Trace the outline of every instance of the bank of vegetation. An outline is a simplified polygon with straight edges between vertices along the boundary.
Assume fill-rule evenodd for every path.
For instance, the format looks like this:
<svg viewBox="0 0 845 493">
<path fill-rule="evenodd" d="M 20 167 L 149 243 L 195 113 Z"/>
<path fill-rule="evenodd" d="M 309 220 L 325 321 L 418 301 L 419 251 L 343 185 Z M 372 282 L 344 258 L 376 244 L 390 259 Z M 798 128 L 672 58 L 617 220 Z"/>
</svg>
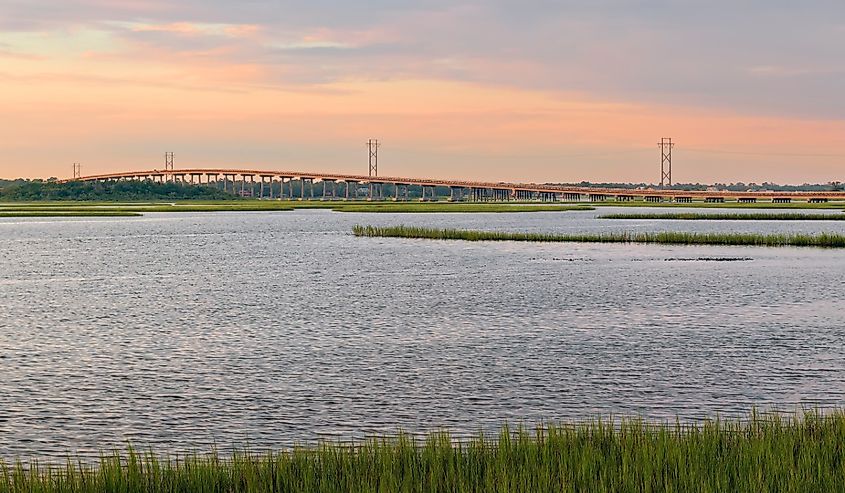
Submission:
<svg viewBox="0 0 845 493">
<path fill-rule="evenodd" d="M 203 186 L 192 186 L 171 182 L 161 183 L 149 181 L 84 182 L 80 181 L 66 182 L 35 180 L 18 180 L 5 183 L 0 189 L 0 202 L 35 201 L 137 201 L 160 200 L 234 200 L 236 196 L 213 187 Z"/>
<path fill-rule="evenodd" d="M 329 201 L 282 201 L 260 200 L 236 200 L 223 202 L 207 201 L 182 201 L 175 203 L 109 203 L 61 202 L 13 203 L 0 204 L 0 218 L 4 213 L 7 217 L 80 215 L 94 216 L 101 215 L 136 215 L 144 213 L 177 212 L 233 212 L 290 211 L 296 209 L 328 209 L 338 212 L 381 213 L 502 213 L 586 211 L 595 209 L 588 206 L 577 206 L 541 204 L 462 203 L 394 203 Z"/>
<path fill-rule="evenodd" d="M 280 452 L 195 455 L 177 458 L 132 451 L 104 455 L 94 465 L 71 459 L 64 466 L 50 467 L 33 463 L 0 465 L 0 493 L 169 492 L 465 492 L 708 491 L 741 492 L 790 491 L 840 491 L 845 481 L 845 414 L 837 411 L 826 414 L 812 412 L 796 417 L 752 413 L 746 420 L 710 420 L 699 424 L 651 423 L 638 419 L 585 421 L 512 431 L 506 427 L 495 437 L 480 435 L 467 440 L 454 440 L 444 431 L 419 439 L 406 435 L 349 444 L 326 444 Z"/>
<path fill-rule="evenodd" d="M 83 211 L 48 210 L 44 211 L 8 211 L 0 210 L 0 218 L 44 218 L 67 217 L 126 217 L 141 216 L 142 214 L 136 212 L 122 211 L 99 211 L 95 210 Z"/>
<path fill-rule="evenodd" d="M 656 232 L 565 233 L 530 233 L 447 229 L 401 226 L 378 227 L 355 225 L 352 231 L 356 236 L 442 240 L 487 241 L 554 242 L 609 243 L 632 243 L 686 245 L 723 245 L 780 247 L 787 246 L 837 248 L 845 248 L 845 235 L 828 233 L 814 234 L 776 234 L 730 233 Z"/>
<path fill-rule="evenodd" d="M 673 202 L 650 202 L 638 200 L 637 201 L 623 202 L 609 201 L 589 203 L 590 205 L 606 207 L 633 208 L 695 209 L 733 209 L 754 210 L 758 209 L 781 210 L 825 209 L 842 210 L 845 205 L 841 202 L 812 203 L 806 202 L 776 203 L 770 202 L 755 202 L 751 203 L 729 202 L 718 203 L 700 202 L 683 203 Z"/>
<path fill-rule="evenodd" d="M 595 210 L 592 206 L 581 205 L 523 204 L 490 203 L 373 203 L 338 205 L 332 208 L 339 212 L 390 213 L 505 213 L 528 212 L 552 212 L 585 211 Z"/>
<path fill-rule="evenodd" d="M 797 213 L 706 213 L 685 212 L 681 213 L 626 213 L 601 215 L 598 219 L 631 220 L 718 220 L 741 221 L 840 221 L 845 220 L 845 214 Z"/>
</svg>

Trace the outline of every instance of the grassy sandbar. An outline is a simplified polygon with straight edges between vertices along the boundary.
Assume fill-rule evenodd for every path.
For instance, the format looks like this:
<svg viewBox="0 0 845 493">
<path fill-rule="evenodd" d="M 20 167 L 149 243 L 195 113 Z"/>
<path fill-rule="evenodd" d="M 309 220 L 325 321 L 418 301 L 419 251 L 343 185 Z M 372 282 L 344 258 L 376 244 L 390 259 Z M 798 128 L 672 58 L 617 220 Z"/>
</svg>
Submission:
<svg viewBox="0 0 845 493">
<path fill-rule="evenodd" d="M 48 211 L 36 211 L 18 210 L 6 211 L 0 210 L 0 218 L 30 218 L 34 217 L 39 218 L 76 217 L 135 217 L 143 215 L 136 212 L 122 211 L 114 211 L 110 210 L 102 211 L 93 210 L 83 211 L 64 210 Z"/>
<path fill-rule="evenodd" d="M 423 203 L 401 202 L 290 201 L 250 200 L 234 201 L 210 202 L 206 201 L 167 203 L 110 204 L 104 203 L 91 204 L 75 203 L 40 203 L 0 205 L 0 214 L 21 214 L 15 217 L 27 217 L 23 213 L 34 213 L 27 215 L 36 216 L 40 213 L 46 218 L 48 213 L 56 215 L 74 213 L 81 215 L 132 215 L 147 213 L 192 212 L 252 212 L 291 211 L 297 209 L 328 209 L 338 212 L 379 213 L 513 213 L 536 212 L 560 212 L 594 210 L 592 206 L 582 205 L 521 204 L 517 205 L 497 203 Z"/>
<path fill-rule="evenodd" d="M 845 214 L 780 213 L 705 213 L 683 212 L 681 213 L 626 213 L 601 215 L 598 219 L 641 220 L 726 220 L 749 221 L 845 221 Z"/>
<path fill-rule="evenodd" d="M 772 247 L 791 246 L 835 248 L 845 248 L 845 234 L 822 233 L 817 235 L 801 234 L 710 233 L 672 232 L 636 232 L 563 234 L 549 233 L 523 233 L 430 228 L 403 226 L 378 227 L 357 225 L 352 229 L 355 236 L 444 240 L 485 241 L 559 242 L 606 243 L 632 243 L 686 245 L 715 245 L 768 246 Z"/>
</svg>

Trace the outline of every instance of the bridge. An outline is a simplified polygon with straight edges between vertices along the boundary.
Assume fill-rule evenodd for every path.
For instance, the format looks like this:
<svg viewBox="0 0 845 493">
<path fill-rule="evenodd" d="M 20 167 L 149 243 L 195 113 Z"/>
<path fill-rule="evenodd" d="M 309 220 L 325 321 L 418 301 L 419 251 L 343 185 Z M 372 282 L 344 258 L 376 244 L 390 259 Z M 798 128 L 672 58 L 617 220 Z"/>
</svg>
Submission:
<svg viewBox="0 0 845 493">
<path fill-rule="evenodd" d="M 752 191 L 742 192 L 718 190 L 706 191 L 691 191 L 648 188 L 644 189 L 600 188 L 526 183 L 513 183 L 354 175 L 319 172 L 302 172 L 271 170 L 216 168 L 191 168 L 124 172 L 87 176 L 64 181 L 100 182 L 134 180 L 199 184 L 218 187 L 230 192 L 244 194 L 248 185 L 251 192 L 258 183 L 260 198 L 302 200 L 361 200 L 409 200 L 409 188 L 417 187 L 421 188 L 421 200 L 436 200 L 436 187 L 450 188 L 450 201 L 564 201 L 568 202 L 633 201 L 690 203 L 696 201 L 719 203 L 730 201 L 741 203 L 769 202 L 773 203 L 845 201 L 845 191 L 808 191 L 794 192 Z M 393 185 L 393 197 L 384 197 L 384 185 Z"/>
</svg>

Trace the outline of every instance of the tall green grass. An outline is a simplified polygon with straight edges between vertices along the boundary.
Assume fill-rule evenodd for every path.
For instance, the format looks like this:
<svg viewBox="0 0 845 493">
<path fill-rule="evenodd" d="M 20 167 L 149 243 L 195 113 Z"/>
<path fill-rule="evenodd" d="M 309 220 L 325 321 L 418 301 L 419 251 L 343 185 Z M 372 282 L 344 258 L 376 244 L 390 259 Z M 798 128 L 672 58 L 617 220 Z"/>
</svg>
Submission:
<svg viewBox="0 0 845 493">
<path fill-rule="evenodd" d="M 444 240 L 485 241 L 559 242 L 616 243 L 635 243 L 689 245 L 719 245 L 823 247 L 828 248 L 845 248 L 845 235 L 832 233 L 810 234 L 775 234 L 729 233 L 657 232 L 576 233 L 572 234 L 540 233 L 523 233 L 430 228 L 401 226 L 378 227 L 355 225 L 352 232 L 357 236 Z"/>
<path fill-rule="evenodd" d="M 770 221 L 774 220 L 783 221 L 840 221 L 845 220 L 845 214 L 819 214 L 797 213 L 704 213 L 687 212 L 683 213 L 626 213 L 601 215 L 598 219 L 645 220 L 729 220 L 752 221 Z"/>
<path fill-rule="evenodd" d="M 674 491 L 777 492 L 840 491 L 845 483 L 845 413 L 837 411 L 826 414 L 812 412 L 796 417 L 752 413 L 747 420 L 710 420 L 699 424 L 651 423 L 639 419 L 595 420 L 538 427 L 532 430 L 503 428 L 497 436 L 479 436 L 458 442 L 444 431 L 419 439 L 404 434 L 394 438 L 379 438 L 352 444 L 322 444 L 315 447 L 257 454 L 242 451 L 223 456 L 217 453 L 176 458 L 132 451 L 103 455 L 96 465 L 72 460 L 60 467 L 26 464 L 0 465 L 0 493 L 117 492 L 536 492 Z"/>
</svg>

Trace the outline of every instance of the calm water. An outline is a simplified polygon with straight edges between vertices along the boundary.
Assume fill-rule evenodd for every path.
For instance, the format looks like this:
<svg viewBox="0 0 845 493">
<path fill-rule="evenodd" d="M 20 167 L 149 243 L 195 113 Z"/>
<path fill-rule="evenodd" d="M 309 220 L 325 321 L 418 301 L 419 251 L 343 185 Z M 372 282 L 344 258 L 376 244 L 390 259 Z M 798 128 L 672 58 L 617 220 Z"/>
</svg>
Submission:
<svg viewBox="0 0 845 493">
<path fill-rule="evenodd" d="M 830 406 L 845 405 L 845 300 L 845 251 L 780 248 L 433 242 L 420 240 L 358 239 L 349 235 L 353 224 L 412 224 L 529 231 L 580 231 L 627 230 L 845 231 L 845 223 L 598 221 L 595 212 L 513 214 L 397 215 L 300 211 L 280 213 L 151 214 L 142 218 L 0 219 L 0 457 L 54 459 L 131 442 L 163 451 L 205 450 L 247 442 L 256 448 L 289 446 L 295 442 L 446 426 L 459 433 L 495 428 L 505 421 L 526 423 L 611 413 L 690 419 L 747 412 L 751 406 L 792 410 L 801 405 Z"/>
</svg>

